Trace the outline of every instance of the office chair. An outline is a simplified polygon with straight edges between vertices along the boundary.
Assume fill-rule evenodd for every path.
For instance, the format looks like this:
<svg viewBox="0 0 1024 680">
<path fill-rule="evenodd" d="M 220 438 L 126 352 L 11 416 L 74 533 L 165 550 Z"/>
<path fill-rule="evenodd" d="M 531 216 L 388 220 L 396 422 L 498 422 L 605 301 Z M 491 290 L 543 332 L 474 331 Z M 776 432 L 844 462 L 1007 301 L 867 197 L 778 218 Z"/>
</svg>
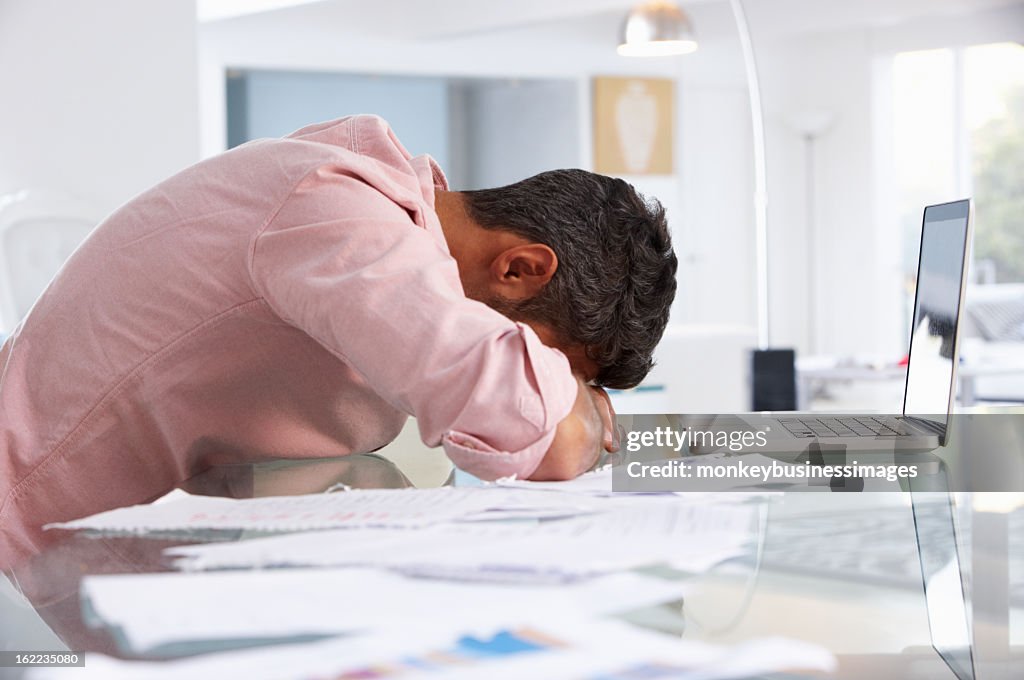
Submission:
<svg viewBox="0 0 1024 680">
<path fill-rule="evenodd" d="M 0 197 L 0 334 L 9 334 L 25 316 L 67 259 L 98 222 L 97 211 L 79 200 L 52 192 L 24 190 Z"/>
</svg>

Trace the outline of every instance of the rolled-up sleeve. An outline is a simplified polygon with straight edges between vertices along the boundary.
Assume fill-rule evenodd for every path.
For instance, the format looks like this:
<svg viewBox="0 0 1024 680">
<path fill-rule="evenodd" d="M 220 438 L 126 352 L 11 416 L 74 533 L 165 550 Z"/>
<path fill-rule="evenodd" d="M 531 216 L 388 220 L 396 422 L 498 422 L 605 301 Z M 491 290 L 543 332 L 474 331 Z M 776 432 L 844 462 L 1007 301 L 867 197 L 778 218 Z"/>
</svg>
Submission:
<svg viewBox="0 0 1024 680">
<path fill-rule="evenodd" d="M 542 344 L 530 327 L 515 323 L 482 304 L 464 297 L 455 261 L 417 221 L 415 208 L 402 205 L 341 168 L 326 166 L 305 177 L 254 240 L 250 259 L 253 285 L 280 318 L 302 330 L 358 373 L 374 391 L 396 408 L 416 417 L 423 441 L 432 447 L 441 443 L 456 466 L 487 479 L 510 475 L 528 476 L 536 469 L 553 438 L 557 424 L 570 412 L 578 388 L 563 354 Z"/>
</svg>

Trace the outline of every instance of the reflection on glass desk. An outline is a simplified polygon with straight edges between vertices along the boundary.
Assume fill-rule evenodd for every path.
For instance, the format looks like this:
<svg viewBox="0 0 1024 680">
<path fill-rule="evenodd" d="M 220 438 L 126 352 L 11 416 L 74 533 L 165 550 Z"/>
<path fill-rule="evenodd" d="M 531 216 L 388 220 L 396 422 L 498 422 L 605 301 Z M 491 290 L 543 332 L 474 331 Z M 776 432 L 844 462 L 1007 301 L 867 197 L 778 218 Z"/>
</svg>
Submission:
<svg viewBox="0 0 1024 680">
<path fill-rule="evenodd" d="M 631 613 L 627 618 L 632 623 L 686 638 L 715 642 L 737 642 L 756 637 L 782 635 L 821 644 L 840 657 L 839 678 L 954 678 L 932 649 L 911 509 L 906 493 L 779 495 L 764 507 L 764 523 L 752 529 L 749 552 L 701 574 L 677 574 L 692 581 L 693 588 L 683 601 Z M 119 654 L 109 632 L 84 626 L 76 589 L 83 575 L 170 571 L 163 549 L 189 542 L 140 538 L 92 538 L 71 534 L 12 575 L 12 581 L 30 596 L 32 607 L 21 606 L 10 588 L 0 594 L 0 635 L 6 648 L 69 649 Z M 398 488 L 410 485 L 404 474 L 390 462 L 373 454 L 338 460 L 277 463 L 212 470 L 184 485 L 190 492 L 241 497 L 319 492 L 337 484 L 355 488 Z M 1014 634 L 1019 635 L 1024 599 L 1024 509 L 1008 514 L 1011 541 L 1009 569 L 1012 580 L 1010 610 Z M 923 522 L 922 531 L 941 533 L 944 528 Z M 225 540 L 246 538 L 240 531 Z"/>
<path fill-rule="evenodd" d="M 107 631 L 88 627 L 83 620 L 78 593 L 79 583 L 85 575 L 169 572 L 173 570 L 162 553 L 169 547 L 194 543 L 187 539 L 166 540 L 144 537 L 94 537 L 77 533 L 61 532 L 58 543 L 6 575 L 11 584 L 0 583 L 0 649 L 69 649 L 121 655 Z M 372 453 L 341 458 L 301 461 L 293 460 L 215 467 L 184 482 L 180 487 L 191 494 L 241 498 L 318 493 L 335 486 L 357 488 L 404 488 L 412 486 L 407 477 L 390 461 Z M 247 537 L 244 531 L 220 533 L 218 540 L 240 540 Z M 25 605 L 17 590 L 26 595 L 32 606 Z M 0 668 L 0 678 L 12 670 Z"/>
</svg>

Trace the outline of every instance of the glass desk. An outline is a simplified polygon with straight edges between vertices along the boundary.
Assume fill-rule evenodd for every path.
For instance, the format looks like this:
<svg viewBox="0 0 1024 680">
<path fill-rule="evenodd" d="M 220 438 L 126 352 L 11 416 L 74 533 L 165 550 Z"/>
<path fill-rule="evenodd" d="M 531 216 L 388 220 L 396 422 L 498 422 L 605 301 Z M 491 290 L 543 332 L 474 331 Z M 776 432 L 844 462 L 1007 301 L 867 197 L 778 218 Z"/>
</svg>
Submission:
<svg viewBox="0 0 1024 680">
<path fill-rule="evenodd" d="M 702 574 L 676 574 L 692 581 L 693 588 L 685 600 L 631 613 L 627 618 L 632 623 L 693 639 L 719 643 L 780 635 L 820 644 L 838 656 L 840 678 L 955 678 L 932 648 L 909 494 L 901 493 L 837 494 L 825 492 L 776 496 L 760 507 L 758 521 L 751 524 L 748 553 Z M 162 549 L 191 542 L 138 538 L 92 538 L 66 532 L 61 541 L 10 574 L 12 582 L 30 598 L 31 606 L 18 599 L 12 586 L 0 582 L 0 636 L 5 649 L 83 650 L 120 656 L 112 637 L 105 630 L 86 627 L 82 619 L 77 587 L 84 575 L 170 571 Z M 411 486 L 403 472 L 386 459 L 370 454 L 341 459 L 235 466 L 210 470 L 182 486 L 192 493 L 243 497 L 320 492 L 338 483 L 355 488 L 397 488 Z M 1003 532 L 1008 552 L 1000 559 L 1009 581 L 1004 617 L 995 622 L 1019 650 L 1024 619 L 1024 509 L 1002 514 L 1003 523 L 974 522 L 973 531 Z M 1021 677 L 1022 662 L 998 658 L 990 665 L 981 657 L 979 678 Z M 0 677 L 18 677 L 13 669 L 0 669 Z M 244 532 L 235 532 L 225 540 L 245 539 Z"/>
</svg>

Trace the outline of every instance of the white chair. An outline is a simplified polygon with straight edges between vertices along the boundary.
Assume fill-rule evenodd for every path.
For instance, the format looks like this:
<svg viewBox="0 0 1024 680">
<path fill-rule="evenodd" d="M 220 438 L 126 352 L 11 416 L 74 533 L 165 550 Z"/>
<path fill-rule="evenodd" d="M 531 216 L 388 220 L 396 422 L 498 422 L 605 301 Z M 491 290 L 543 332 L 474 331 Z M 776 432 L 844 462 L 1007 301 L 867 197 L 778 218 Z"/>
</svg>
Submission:
<svg viewBox="0 0 1024 680">
<path fill-rule="evenodd" d="M 0 197 L 0 335 L 10 333 L 25 316 L 67 259 L 98 222 L 96 211 L 80 200 L 50 192 L 25 190 Z"/>
</svg>

